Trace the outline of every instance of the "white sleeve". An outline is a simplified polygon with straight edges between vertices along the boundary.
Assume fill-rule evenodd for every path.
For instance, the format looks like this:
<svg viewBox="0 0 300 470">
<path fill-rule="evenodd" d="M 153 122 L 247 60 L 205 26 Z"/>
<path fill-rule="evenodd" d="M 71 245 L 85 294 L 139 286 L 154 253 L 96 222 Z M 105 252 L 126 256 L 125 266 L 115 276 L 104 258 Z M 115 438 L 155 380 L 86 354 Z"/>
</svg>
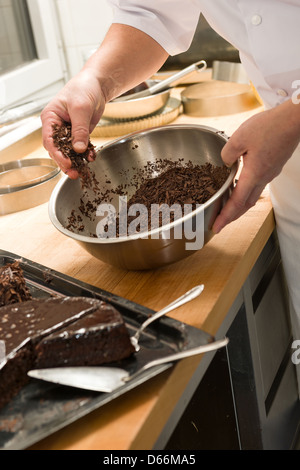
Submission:
<svg viewBox="0 0 300 470">
<path fill-rule="evenodd" d="M 155 40 L 167 51 L 169 55 L 175 55 L 183 52 L 187 50 L 191 43 L 198 23 L 200 12 L 199 2 L 195 0 L 108 0 L 112 7 L 114 12 L 113 23 L 119 23 L 129 25 L 146 33 Z"/>
</svg>

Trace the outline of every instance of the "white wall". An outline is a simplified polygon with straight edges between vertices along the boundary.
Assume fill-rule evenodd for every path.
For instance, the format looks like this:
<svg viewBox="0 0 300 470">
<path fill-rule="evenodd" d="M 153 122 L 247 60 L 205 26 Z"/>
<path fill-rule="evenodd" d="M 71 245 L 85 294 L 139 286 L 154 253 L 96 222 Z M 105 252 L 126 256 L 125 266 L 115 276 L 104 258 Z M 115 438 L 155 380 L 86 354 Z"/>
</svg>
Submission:
<svg viewBox="0 0 300 470">
<path fill-rule="evenodd" d="M 103 39 L 111 23 L 112 17 L 112 10 L 106 0 L 55 0 L 58 18 L 64 50 L 66 58 L 67 71 L 70 78 L 79 72 L 91 52 L 99 46 Z"/>
<path fill-rule="evenodd" d="M 13 12 L 12 5 L 6 0 L 0 0 L 0 30 L 1 34 L 0 47 L 0 73 L 1 73 L 8 68 L 22 63 L 23 58 L 22 53 L 19 42 L 19 38 L 16 29 L 16 24 L 13 17 Z"/>
</svg>

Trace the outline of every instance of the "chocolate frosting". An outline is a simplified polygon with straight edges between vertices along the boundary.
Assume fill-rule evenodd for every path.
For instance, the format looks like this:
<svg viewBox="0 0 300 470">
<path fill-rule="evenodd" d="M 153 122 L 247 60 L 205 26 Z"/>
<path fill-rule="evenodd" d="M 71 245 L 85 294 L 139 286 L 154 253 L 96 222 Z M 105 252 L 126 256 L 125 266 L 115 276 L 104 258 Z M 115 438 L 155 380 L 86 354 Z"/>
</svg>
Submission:
<svg viewBox="0 0 300 470">
<path fill-rule="evenodd" d="M 22 303 L 5 306 L 0 309 L 0 340 L 4 342 L 6 355 L 19 348 L 20 344 L 29 338 L 35 342 L 44 336 L 58 330 L 74 321 L 104 305 L 102 301 L 95 299 L 72 297 L 64 297 L 62 298 L 36 299 Z"/>
</svg>

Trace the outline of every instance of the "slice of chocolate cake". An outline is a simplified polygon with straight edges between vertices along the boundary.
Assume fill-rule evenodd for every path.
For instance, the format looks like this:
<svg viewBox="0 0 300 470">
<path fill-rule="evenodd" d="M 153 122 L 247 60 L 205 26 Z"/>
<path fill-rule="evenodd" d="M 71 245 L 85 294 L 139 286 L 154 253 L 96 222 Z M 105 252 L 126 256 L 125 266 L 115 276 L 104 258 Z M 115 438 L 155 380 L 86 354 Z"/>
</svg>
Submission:
<svg viewBox="0 0 300 470">
<path fill-rule="evenodd" d="M 18 261 L 14 261 L 16 262 L 6 264 L 0 268 L 0 307 L 11 304 L 31 300 L 32 298 L 31 294 L 25 282 L 23 271 Z"/>
<path fill-rule="evenodd" d="M 96 299 L 77 297 L 66 297 L 62 298 L 37 299 L 0 308 L 0 342 L 1 346 L 0 369 L 0 408 L 10 401 L 28 381 L 27 371 L 41 364 L 45 367 L 65 365 L 64 354 L 68 364 L 71 359 L 78 365 L 95 365 L 118 360 L 130 355 L 133 351 L 128 332 L 122 317 L 114 307 Z M 49 335 L 50 341 L 46 341 Z M 57 345 L 59 344 L 59 355 Z"/>
<path fill-rule="evenodd" d="M 134 349 L 129 339 L 127 329 L 121 316 L 113 307 L 103 303 L 96 311 L 72 323 L 65 328 L 47 336 L 40 341 L 35 348 L 36 359 L 35 362 L 35 368 L 41 368 L 67 366 L 91 366 L 118 361 L 129 356 L 134 350 Z"/>
</svg>

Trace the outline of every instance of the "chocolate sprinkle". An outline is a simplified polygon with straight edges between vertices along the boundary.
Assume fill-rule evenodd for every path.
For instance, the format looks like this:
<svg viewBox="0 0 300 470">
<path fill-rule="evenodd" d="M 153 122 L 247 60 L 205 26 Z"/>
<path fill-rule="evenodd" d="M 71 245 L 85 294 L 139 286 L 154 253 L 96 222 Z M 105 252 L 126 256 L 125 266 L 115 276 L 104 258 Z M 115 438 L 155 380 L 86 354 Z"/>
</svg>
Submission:
<svg viewBox="0 0 300 470">
<path fill-rule="evenodd" d="M 33 299 L 32 298 L 31 294 L 26 284 L 22 269 L 20 266 L 18 261 L 13 262 L 15 263 L 10 263 L 0 268 L 0 307 L 11 304 L 25 301 Z"/>
<path fill-rule="evenodd" d="M 191 209 L 195 210 L 197 205 L 206 203 L 221 187 L 225 182 L 230 171 L 225 167 L 216 167 L 209 163 L 202 165 L 194 165 L 190 162 L 185 166 L 179 166 L 174 162 L 169 162 L 170 168 L 157 177 L 146 179 L 137 190 L 128 202 L 128 208 L 135 204 L 143 204 L 147 209 L 149 215 L 151 212 L 151 206 L 156 205 L 161 206 L 165 204 L 169 206 L 176 204 L 180 206 L 183 211 L 185 205 L 191 205 Z M 151 230 L 151 219 L 149 216 L 148 221 L 148 230 Z M 133 221 L 135 217 L 128 217 L 128 225 Z M 171 214 L 171 222 L 175 220 L 174 214 Z M 162 218 L 160 215 L 160 221 L 159 226 L 162 226 Z"/>
<path fill-rule="evenodd" d="M 52 136 L 54 144 L 62 153 L 65 157 L 70 159 L 72 163 L 71 168 L 77 171 L 81 179 L 83 187 L 88 187 L 95 182 L 95 177 L 90 171 L 88 167 L 88 163 L 90 156 L 93 160 L 96 158 L 95 147 L 89 140 L 88 145 L 86 151 L 82 153 L 78 153 L 73 149 L 72 142 L 72 130 L 71 123 L 63 122 L 61 126 L 57 124 L 53 124 L 53 132 Z"/>
<path fill-rule="evenodd" d="M 82 215 L 93 221 L 95 218 L 97 209 L 100 204 L 113 202 L 113 195 L 125 196 L 134 193 L 127 203 L 127 210 L 134 204 L 143 204 L 147 209 L 148 214 L 151 214 L 151 206 L 166 204 L 170 207 L 174 204 L 180 204 L 183 213 L 185 205 L 189 204 L 194 211 L 197 205 L 207 202 L 224 184 L 228 177 L 230 170 L 224 166 L 218 167 L 208 163 L 201 165 L 194 164 L 190 161 L 186 163 L 183 158 L 173 161 L 166 159 L 159 159 L 155 161 L 148 161 L 144 167 L 140 169 L 123 170 L 121 175 L 124 179 L 125 183 L 113 188 L 106 174 L 106 187 L 101 191 L 98 186 L 94 185 L 94 199 L 84 191 L 78 208 L 72 210 L 68 218 L 68 223 L 66 228 L 73 232 L 81 233 L 85 231 Z M 116 226 L 116 237 L 120 236 L 119 229 L 119 217 L 115 220 Z M 135 217 L 127 217 L 127 229 Z M 163 218 L 159 213 L 159 226 L 163 226 Z M 148 230 L 151 230 L 151 216 L 148 220 Z M 176 219 L 176 215 L 171 212 L 171 222 Z M 90 237 L 97 237 L 96 233 L 90 233 Z M 132 174 L 132 170 L 136 172 L 129 178 L 128 174 Z"/>
</svg>

